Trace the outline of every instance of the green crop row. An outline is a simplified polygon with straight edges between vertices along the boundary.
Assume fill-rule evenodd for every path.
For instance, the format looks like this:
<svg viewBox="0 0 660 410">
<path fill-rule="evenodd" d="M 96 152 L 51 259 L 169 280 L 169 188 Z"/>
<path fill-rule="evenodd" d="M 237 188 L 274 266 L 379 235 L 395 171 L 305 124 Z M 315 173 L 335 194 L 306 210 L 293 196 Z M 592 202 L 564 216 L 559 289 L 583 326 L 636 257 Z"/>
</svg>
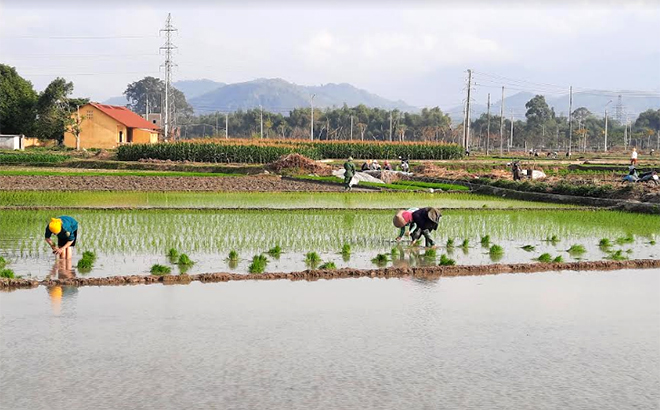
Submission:
<svg viewBox="0 0 660 410">
<path fill-rule="evenodd" d="M 266 163 L 276 161 L 279 157 L 292 153 L 298 153 L 313 159 L 346 158 L 350 156 L 356 159 L 379 159 L 404 157 L 410 159 L 447 159 L 460 158 L 463 150 L 457 145 L 433 143 L 384 143 L 314 142 L 268 143 L 230 142 L 224 143 L 217 142 L 209 143 L 182 142 L 172 143 L 146 144 L 123 145 L 118 148 L 117 156 L 119 160 L 128 161 L 134 161 L 147 158 L 165 160 L 202 162 L 253 163 Z"/>
<path fill-rule="evenodd" d="M 32 163 L 57 163 L 65 161 L 69 159 L 69 156 L 65 155 L 54 154 L 39 152 L 0 152 L 0 164 Z"/>
</svg>

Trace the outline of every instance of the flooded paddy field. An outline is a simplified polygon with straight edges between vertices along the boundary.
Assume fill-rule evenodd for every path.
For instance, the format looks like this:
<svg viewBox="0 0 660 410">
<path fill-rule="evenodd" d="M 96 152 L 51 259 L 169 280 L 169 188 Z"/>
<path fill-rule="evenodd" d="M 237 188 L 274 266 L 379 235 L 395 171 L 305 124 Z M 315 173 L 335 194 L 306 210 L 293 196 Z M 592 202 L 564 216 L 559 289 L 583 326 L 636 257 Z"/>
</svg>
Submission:
<svg viewBox="0 0 660 410">
<path fill-rule="evenodd" d="M 338 268 L 347 267 L 361 269 L 395 266 L 418 266 L 437 265 L 443 253 L 460 265 L 482 265 L 494 263 L 532 263 L 545 253 L 553 259 L 559 256 L 566 262 L 581 260 L 603 260 L 619 250 L 619 257 L 634 259 L 660 258 L 660 219 L 656 216 L 607 211 L 579 210 L 446 210 L 438 231 L 433 234 L 438 246 L 433 256 L 423 248 L 411 247 L 408 238 L 398 245 L 394 240 L 399 231 L 392 226 L 392 212 L 384 210 L 161 210 L 60 210 L 55 213 L 71 215 L 80 222 L 79 242 L 69 272 L 63 272 L 62 266 L 55 264 L 50 249 L 43 240 L 45 224 L 55 211 L 39 210 L 0 210 L 0 254 L 10 263 L 6 266 L 22 277 L 42 278 L 64 274 L 94 277 L 143 274 L 148 275 L 153 264 L 169 266 L 175 275 L 183 270 L 165 255 L 172 248 L 189 256 L 196 264 L 182 269 L 188 273 L 226 272 L 247 274 L 254 255 L 265 253 L 277 245 L 282 248 L 279 256 L 266 255 L 268 262 L 264 272 L 292 272 L 320 266 L 324 262 L 333 262 Z M 90 271 L 78 271 L 76 265 L 84 251 L 94 251 L 98 257 Z M 313 264 L 306 261 L 307 252 L 317 252 L 322 260 Z M 379 254 L 388 256 L 380 264 L 372 260 Z M 502 246 L 503 253 L 490 252 L 492 245 Z M 231 250 L 238 252 L 238 258 L 232 262 L 228 257 Z M 345 243 L 350 247 L 350 255 L 340 253 Z M 602 239 L 609 240 L 610 246 L 599 246 Z M 490 237 L 489 244 L 481 244 L 485 235 Z"/>
<path fill-rule="evenodd" d="M 537 202 L 523 201 L 466 193 L 443 193 L 353 192 L 349 193 L 303 192 L 168 192 L 112 191 L 77 191 L 69 192 L 55 191 L 51 192 L 33 191 L 0 191 L 0 206 L 9 207 L 95 207 L 102 208 L 125 207 L 192 208 L 259 208 L 280 209 L 303 208 L 336 209 L 388 209 L 433 206 L 441 208 L 487 208 L 496 209 L 519 208 L 570 208 L 571 206 Z"/>
<path fill-rule="evenodd" d="M 52 409 L 93 408 L 102 402 L 106 408 L 252 408 L 297 409 L 344 408 L 381 409 L 420 408 L 657 409 L 660 359 L 660 275 L 654 270 L 624 270 L 589 274 L 572 272 L 426 279 L 354 279 L 307 282 L 273 281 L 265 282 L 195 283 L 185 286 L 91 287 L 44 287 L 0 293 L 0 409 Z"/>
</svg>

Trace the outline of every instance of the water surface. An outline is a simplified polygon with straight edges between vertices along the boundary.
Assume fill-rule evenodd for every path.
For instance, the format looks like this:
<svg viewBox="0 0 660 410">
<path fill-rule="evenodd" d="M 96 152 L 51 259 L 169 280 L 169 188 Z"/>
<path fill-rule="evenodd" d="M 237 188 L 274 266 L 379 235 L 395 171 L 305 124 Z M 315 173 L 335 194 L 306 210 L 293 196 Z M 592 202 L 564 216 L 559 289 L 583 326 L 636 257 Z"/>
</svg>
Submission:
<svg viewBox="0 0 660 410">
<path fill-rule="evenodd" d="M 600 273 L 555 273 L 449 278 L 430 281 L 410 279 L 350 279 L 310 282 L 239 282 L 169 286 L 42 288 L 0 294 L 0 408 L 18 410 L 98 408 L 163 409 L 202 408 L 341 409 L 655 409 L 660 401 L 660 271 L 632 271 Z"/>
</svg>

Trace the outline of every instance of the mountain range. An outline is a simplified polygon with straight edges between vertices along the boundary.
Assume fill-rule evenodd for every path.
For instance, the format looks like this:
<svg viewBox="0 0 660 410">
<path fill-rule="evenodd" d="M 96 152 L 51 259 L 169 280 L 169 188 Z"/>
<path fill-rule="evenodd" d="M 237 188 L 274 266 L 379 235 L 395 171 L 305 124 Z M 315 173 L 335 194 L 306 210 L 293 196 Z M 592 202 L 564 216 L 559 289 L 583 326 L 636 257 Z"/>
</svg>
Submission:
<svg viewBox="0 0 660 410">
<path fill-rule="evenodd" d="M 371 107 L 416 112 L 420 109 L 401 101 L 392 101 L 346 83 L 336 84 L 331 83 L 318 86 L 302 86 L 279 79 L 259 79 L 240 83 L 228 84 L 205 79 L 180 81 L 172 84 L 183 93 L 197 115 L 215 112 L 229 112 L 257 108 L 261 105 L 264 110 L 286 114 L 295 108 L 305 108 L 310 106 L 311 95 L 314 95 L 314 106 L 319 108 L 340 107 L 346 104 L 351 107 L 361 104 Z M 616 93 L 576 92 L 573 96 L 573 110 L 584 106 L 594 114 L 602 116 L 607 105 L 608 110 L 614 117 L 618 100 Z M 660 96 L 646 96 L 631 92 L 622 91 L 623 112 L 629 114 L 631 121 L 648 108 L 660 109 Z M 504 113 L 507 118 L 513 113 L 514 119 L 523 119 L 526 111 L 525 104 L 536 94 L 522 91 L 504 98 Z M 555 110 L 557 115 L 567 115 L 569 103 L 568 94 L 559 96 L 546 96 L 546 103 Z M 463 106 L 457 106 L 442 110 L 449 114 L 455 124 L 463 120 Z M 488 110 L 486 104 L 473 103 L 471 107 L 471 118 L 477 118 Z M 109 98 L 103 103 L 124 106 L 127 102 L 124 96 Z M 499 115 L 501 101 L 495 101 L 491 106 L 491 114 Z"/>
<path fill-rule="evenodd" d="M 259 79 L 241 83 L 227 84 L 206 79 L 174 82 L 173 86 L 183 92 L 196 114 L 203 114 L 215 112 L 229 112 L 257 108 L 261 105 L 264 110 L 286 114 L 293 109 L 310 106 L 312 94 L 314 106 L 319 108 L 340 107 L 346 104 L 351 107 L 363 104 L 369 107 L 377 107 L 385 109 L 398 109 L 404 111 L 414 111 L 418 109 L 402 101 L 392 101 L 346 83 L 338 84 L 331 83 L 318 86 L 304 86 L 291 83 L 281 79 Z M 127 103 L 124 96 L 107 99 L 104 103 L 114 105 L 123 105 Z"/>
</svg>

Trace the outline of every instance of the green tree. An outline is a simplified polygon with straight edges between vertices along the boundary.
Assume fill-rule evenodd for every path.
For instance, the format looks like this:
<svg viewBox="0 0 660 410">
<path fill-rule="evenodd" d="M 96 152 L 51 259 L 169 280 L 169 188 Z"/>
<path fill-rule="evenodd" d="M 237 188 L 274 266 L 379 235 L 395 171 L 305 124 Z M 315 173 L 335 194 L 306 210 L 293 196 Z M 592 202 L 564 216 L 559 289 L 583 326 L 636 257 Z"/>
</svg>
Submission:
<svg viewBox="0 0 660 410">
<path fill-rule="evenodd" d="M 129 102 L 127 105 L 129 109 L 140 114 L 145 114 L 148 100 L 149 112 L 154 112 L 163 113 L 165 102 L 165 83 L 160 79 L 148 76 L 140 80 L 129 84 L 123 94 L 124 94 Z M 188 117 L 193 114 L 193 109 L 187 102 L 184 94 L 172 86 L 169 91 L 172 120 L 175 124 L 174 112 L 177 116 Z"/>
<path fill-rule="evenodd" d="M 31 82 L 24 79 L 16 72 L 15 68 L 0 63 L 0 133 L 11 134 L 30 134 L 33 128 L 35 117 L 35 106 L 37 99 L 37 94 L 34 90 Z"/>
<path fill-rule="evenodd" d="M 66 123 L 76 108 L 71 106 L 68 96 L 72 92 L 74 87 L 72 82 L 68 82 L 64 79 L 58 77 L 49 84 L 44 91 L 40 94 L 36 104 L 36 112 L 37 116 L 34 135 L 38 138 L 43 139 L 55 139 L 61 141 L 64 133 L 67 127 Z"/>
</svg>

